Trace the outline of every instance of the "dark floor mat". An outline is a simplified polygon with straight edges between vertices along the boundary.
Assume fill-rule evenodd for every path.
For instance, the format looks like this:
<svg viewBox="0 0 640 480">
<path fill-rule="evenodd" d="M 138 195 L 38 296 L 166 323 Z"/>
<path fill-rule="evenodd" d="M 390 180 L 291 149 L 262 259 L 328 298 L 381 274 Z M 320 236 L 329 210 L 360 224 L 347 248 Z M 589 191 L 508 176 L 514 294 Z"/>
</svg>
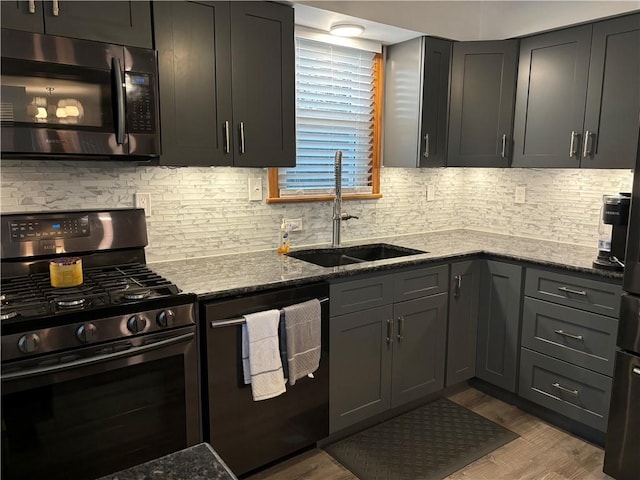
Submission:
<svg viewBox="0 0 640 480">
<path fill-rule="evenodd" d="M 362 480 L 430 480 L 441 479 L 503 445 L 517 438 L 517 434 L 449 400 L 440 399 L 327 446 L 325 450 Z"/>
</svg>

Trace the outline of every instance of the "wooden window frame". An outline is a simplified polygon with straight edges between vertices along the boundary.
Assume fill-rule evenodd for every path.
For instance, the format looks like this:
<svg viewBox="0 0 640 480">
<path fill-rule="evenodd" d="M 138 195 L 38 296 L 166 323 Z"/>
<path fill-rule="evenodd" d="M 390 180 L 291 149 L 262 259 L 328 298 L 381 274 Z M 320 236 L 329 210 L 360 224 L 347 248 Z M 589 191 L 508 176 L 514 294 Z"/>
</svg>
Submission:
<svg viewBox="0 0 640 480">
<path fill-rule="evenodd" d="M 382 100 L 384 88 L 383 81 L 383 55 L 379 53 L 374 56 L 374 118 L 372 136 L 372 193 L 361 194 L 347 193 L 343 194 L 343 200 L 363 200 L 378 199 L 384 197 L 380 192 L 381 148 Z M 268 197 L 265 203 L 293 203 L 306 202 L 333 201 L 334 195 L 309 195 L 280 197 L 278 181 L 278 168 L 269 168 L 268 173 Z"/>
</svg>

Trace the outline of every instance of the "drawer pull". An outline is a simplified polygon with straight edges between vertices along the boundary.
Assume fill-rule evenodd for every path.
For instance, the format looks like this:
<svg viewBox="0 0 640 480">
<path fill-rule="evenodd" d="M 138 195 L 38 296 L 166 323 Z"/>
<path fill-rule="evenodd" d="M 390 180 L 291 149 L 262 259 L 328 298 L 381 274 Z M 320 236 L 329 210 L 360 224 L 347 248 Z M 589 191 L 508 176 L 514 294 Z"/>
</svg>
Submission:
<svg viewBox="0 0 640 480">
<path fill-rule="evenodd" d="M 587 294 L 587 292 L 585 291 L 574 290 L 563 286 L 562 287 L 558 287 L 558 291 L 559 290 L 566 293 L 574 294 L 584 296 L 588 295 Z"/>
<path fill-rule="evenodd" d="M 572 390 L 567 388 L 556 382 L 552 384 L 552 386 L 563 392 L 575 397 L 577 397 L 579 394 L 578 390 Z"/>
<path fill-rule="evenodd" d="M 565 332 L 562 330 L 554 330 L 555 333 L 569 338 L 581 341 L 583 341 L 583 336 L 581 335 L 576 335 L 569 333 Z"/>
<path fill-rule="evenodd" d="M 634 374 L 640 375 L 640 368 L 636 367 L 634 368 L 632 369 L 634 370 L 632 370 Z"/>
</svg>

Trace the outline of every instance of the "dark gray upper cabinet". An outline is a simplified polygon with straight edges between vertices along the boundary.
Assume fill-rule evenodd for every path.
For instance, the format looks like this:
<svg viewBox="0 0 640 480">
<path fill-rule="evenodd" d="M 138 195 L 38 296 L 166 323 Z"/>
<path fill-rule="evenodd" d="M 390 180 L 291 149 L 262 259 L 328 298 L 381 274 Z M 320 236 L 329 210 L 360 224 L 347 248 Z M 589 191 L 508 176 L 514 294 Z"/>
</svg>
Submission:
<svg viewBox="0 0 640 480">
<path fill-rule="evenodd" d="M 2 27 L 48 34 L 147 48 L 152 48 L 152 35 L 150 2 L 142 1 L 33 1 L 1 1 Z"/>
<path fill-rule="evenodd" d="M 513 117 L 517 64 L 518 40 L 508 40 L 506 41 L 470 42 L 454 43 L 451 74 L 451 92 L 447 160 L 447 166 L 500 167 L 506 167 L 510 165 Z"/>
<path fill-rule="evenodd" d="M 640 102 L 640 16 L 638 14 L 526 38 L 521 43 L 514 129 L 514 155 L 513 166 L 524 167 L 633 168 L 637 146 Z"/>
<path fill-rule="evenodd" d="M 449 286 L 449 304 L 446 369 L 446 387 L 450 386 L 475 377 L 477 331 L 480 277 L 481 271 L 481 262 L 477 260 L 460 262 L 451 264 L 451 276 Z"/>
<path fill-rule="evenodd" d="M 514 167 L 580 167 L 580 143 L 583 124 L 592 26 L 587 25 L 522 39 L 521 43 L 514 126 Z"/>
<path fill-rule="evenodd" d="M 160 160 L 161 164 L 202 166 L 217 165 L 232 165 L 233 161 L 231 122 L 232 122 L 230 55 L 229 43 L 230 39 L 229 2 L 204 4 L 189 2 L 155 2 L 154 9 L 155 41 L 158 52 L 161 119 L 162 154 Z"/>
<path fill-rule="evenodd" d="M 522 299 L 522 266 L 488 260 L 483 264 L 481 278 L 479 315 L 478 319 L 476 367 L 476 376 L 481 379 L 512 392 L 516 391 L 517 365 L 519 350 L 519 336 L 520 314 Z"/>
<path fill-rule="evenodd" d="M 387 167 L 435 167 L 445 165 L 446 159 L 450 63 L 452 42 L 428 37 L 421 37 L 397 44 L 388 47 L 385 68 L 385 91 L 383 164 Z"/>
<path fill-rule="evenodd" d="M 159 56 L 160 98 L 162 125 L 162 152 L 160 164 L 171 165 L 265 167 L 295 165 L 295 71 L 293 20 L 293 9 L 289 6 L 266 2 L 156 2 L 154 6 L 155 40 Z"/>
<path fill-rule="evenodd" d="M 601 22 L 594 24 L 591 51 L 584 129 L 581 168 L 633 168 L 638 141 L 640 104 L 640 14 L 636 14 Z"/>
</svg>

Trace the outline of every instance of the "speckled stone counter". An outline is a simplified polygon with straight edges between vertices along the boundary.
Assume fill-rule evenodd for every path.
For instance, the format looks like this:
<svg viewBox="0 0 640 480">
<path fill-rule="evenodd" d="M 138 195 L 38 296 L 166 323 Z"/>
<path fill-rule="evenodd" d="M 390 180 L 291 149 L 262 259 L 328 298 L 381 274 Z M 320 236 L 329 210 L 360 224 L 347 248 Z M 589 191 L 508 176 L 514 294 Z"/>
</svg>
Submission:
<svg viewBox="0 0 640 480">
<path fill-rule="evenodd" d="M 159 458 L 99 479 L 97 480 L 238 480 L 208 444 L 203 443 Z"/>
<path fill-rule="evenodd" d="M 275 250 L 222 256 L 216 256 L 150 264 L 154 271 L 168 278 L 185 291 L 198 294 L 202 300 L 244 293 L 248 293 L 274 287 L 293 285 L 319 280 L 348 276 L 360 273 L 387 270 L 395 267 L 427 264 L 437 262 L 450 261 L 481 254 L 498 259 L 526 262 L 537 265 L 596 275 L 606 279 L 622 280 L 622 274 L 592 268 L 592 262 L 597 253 L 596 246 L 592 248 L 548 241 L 459 229 L 421 234 L 381 238 L 370 241 L 348 242 L 344 246 L 372 243 L 387 243 L 420 250 L 428 253 L 404 257 L 333 267 L 323 267 L 282 255 L 278 255 Z"/>
</svg>

